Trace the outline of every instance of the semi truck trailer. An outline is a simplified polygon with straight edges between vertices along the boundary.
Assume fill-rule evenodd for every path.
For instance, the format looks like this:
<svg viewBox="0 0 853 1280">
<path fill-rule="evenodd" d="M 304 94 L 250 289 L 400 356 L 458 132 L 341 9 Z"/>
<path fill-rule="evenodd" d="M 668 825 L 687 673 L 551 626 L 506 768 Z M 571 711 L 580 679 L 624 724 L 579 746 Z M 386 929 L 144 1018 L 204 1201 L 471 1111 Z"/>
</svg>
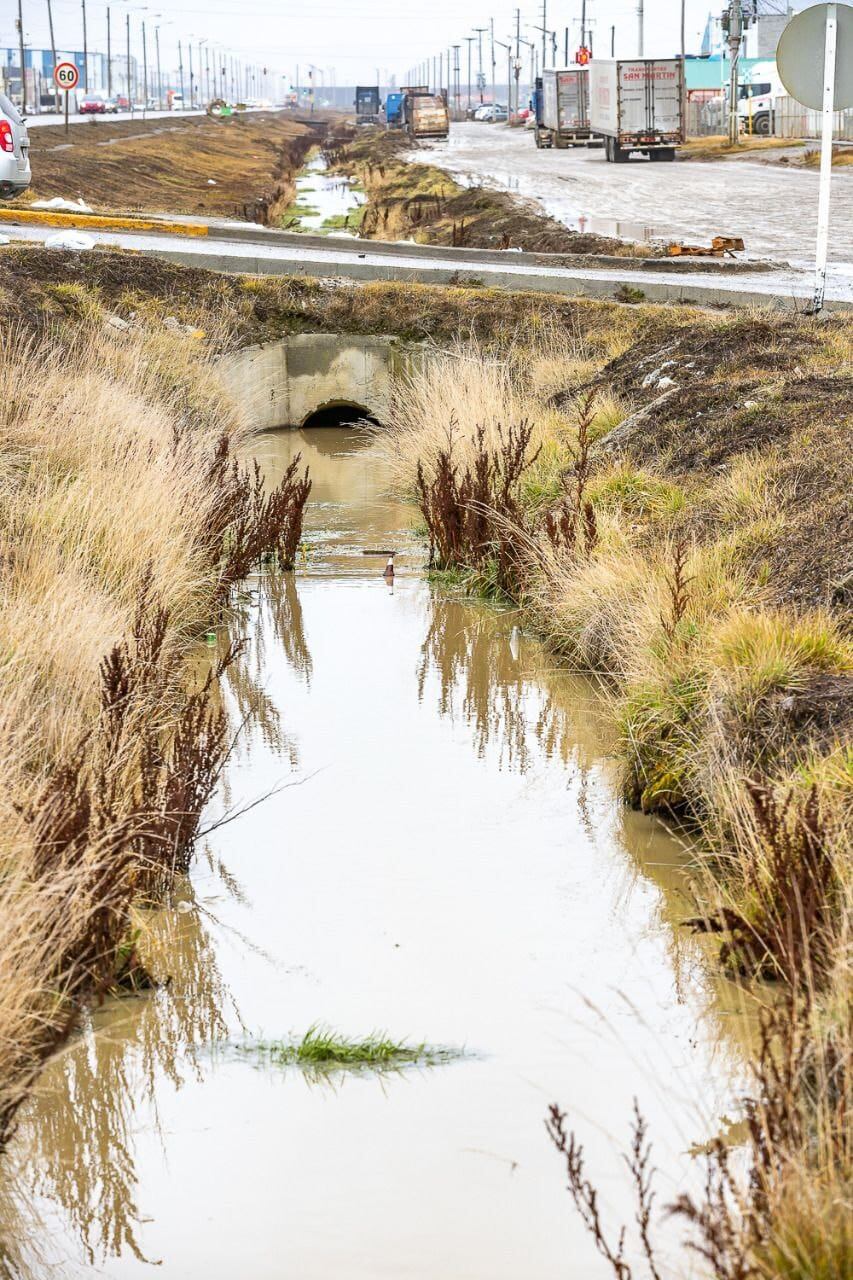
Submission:
<svg viewBox="0 0 853 1280">
<path fill-rule="evenodd" d="M 562 69 L 548 69 L 537 79 L 534 100 L 536 123 L 534 133 L 537 148 L 564 148 L 577 145 L 586 145 L 590 140 L 589 103 L 589 80 L 587 67 L 569 67 Z"/>
<path fill-rule="evenodd" d="M 357 86 L 355 101 L 356 123 L 360 125 L 378 124 L 380 116 L 380 95 L 378 86 Z"/>
<path fill-rule="evenodd" d="M 412 138 L 447 138 L 449 131 L 449 113 L 447 101 L 443 93 L 433 94 L 426 90 L 406 90 L 403 111 L 403 126 Z"/>
<path fill-rule="evenodd" d="M 682 59 L 593 60 L 589 68 L 589 112 L 591 133 L 604 139 L 606 159 L 612 162 L 626 162 L 632 152 L 643 152 L 653 160 L 674 160 L 676 148 L 684 143 L 684 71 Z"/>
</svg>

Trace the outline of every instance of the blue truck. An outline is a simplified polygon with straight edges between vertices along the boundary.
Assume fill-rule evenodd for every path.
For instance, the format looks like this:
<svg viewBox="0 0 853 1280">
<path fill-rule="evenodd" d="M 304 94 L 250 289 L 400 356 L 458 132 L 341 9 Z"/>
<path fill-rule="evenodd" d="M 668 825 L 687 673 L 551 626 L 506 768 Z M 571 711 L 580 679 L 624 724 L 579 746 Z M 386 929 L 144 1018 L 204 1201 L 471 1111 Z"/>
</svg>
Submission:
<svg viewBox="0 0 853 1280">
<path fill-rule="evenodd" d="M 404 111 L 405 93 L 397 91 L 388 93 L 385 102 L 385 120 L 387 128 L 403 128 L 404 122 Z"/>
</svg>

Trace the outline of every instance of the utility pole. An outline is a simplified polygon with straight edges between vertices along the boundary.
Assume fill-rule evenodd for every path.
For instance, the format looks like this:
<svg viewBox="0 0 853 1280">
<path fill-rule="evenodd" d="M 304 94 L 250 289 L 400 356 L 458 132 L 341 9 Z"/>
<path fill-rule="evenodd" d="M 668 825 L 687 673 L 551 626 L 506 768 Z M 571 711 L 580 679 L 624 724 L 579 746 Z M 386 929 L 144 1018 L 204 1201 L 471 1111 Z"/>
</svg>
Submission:
<svg viewBox="0 0 853 1280">
<path fill-rule="evenodd" d="M 484 98 L 484 82 L 482 52 L 482 36 L 489 28 L 475 28 L 478 40 L 478 83 L 479 101 L 482 106 Z"/>
<path fill-rule="evenodd" d="M 112 69 L 111 46 L 111 30 L 110 7 L 106 6 L 106 13 L 107 54 L 107 94 L 108 98 L 112 98 Z"/>
<path fill-rule="evenodd" d="M 547 0 L 542 0 L 542 66 L 543 72 L 547 65 Z"/>
<path fill-rule="evenodd" d="M 520 8 L 516 7 L 516 44 L 514 66 L 515 92 L 515 114 L 517 115 L 520 108 L 520 73 L 521 69 L 520 46 Z M 508 116 L 512 114 L 508 109 Z"/>
<path fill-rule="evenodd" d="M 567 25 L 564 32 L 564 65 L 569 66 L 569 28 Z"/>
<path fill-rule="evenodd" d="M 19 36 L 19 49 L 20 65 L 21 87 L 21 114 L 26 115 L 27 100 L 26 93 L 25 53 L 24 44 L 24 29 L 22 13 L 22 0 L 18 0 L 18 15 L 17 24 Z"/>
<path fill-rule="evenodd" d="M 582 0 L 581 11 L 581 37 L 580 41 L 581 47 L 586 47 L 586 0 Z"/>
<path fill-rule="evenodd" d="M 82 0 L 82 19 L 83 41 L 84 71 L 84 91 L 88 92 L 89 86 L 89 78 L 88 57 L 87 34 L 86 7 L 86 0 Z"/>
<path fill-rule="evenodd" d="M 494 18 L 490 18 L 491 42 L 491 59 L 492 81 L 492 101 L 493 109 L 491 122 L 495 124 L 496 90 L 496 69 L 495 48 L 494 25 Z"/>
<path fill-rule="evenodd" d="M 130 12 L 126 13 L 126 59 L 127 91 L 129 110 L 132 118 L 134 103 L 134 95 L 131 83 L 131 65 L 130 50 L 131 46 L 130 35 Z"/>
<path fill-rule="evenodd" d="M 142 25 L 143 63 L 143 118 L 148 105 L 148 85 L 147 52 L 146 29 L 145 21 L 143 19 Z"/>
<path fill-rule="evenodd" d="M 192 52 L 192 42 L 190 39 L 188 43 L 189 69 L 189 87 L 190 109 L 194 109 L 193 63 Z"/>
<path fill-rule="evenodd" d="M 51 0 L 47 0 L 47 7 L 53 64 L 54 70 L 57 63 L 52 11 L 52 7 Z M 54 82 L 55 109 L 57 113 L 60 111 L 60 96 L 58 88 Z M 109 8 L 107 11 L 109 23 Z"/>
<path fill-rule="evenodd" d="M 160 54 L 159 35 L 159 26 L 155 26 L 155 40 L 156 56 L 157 78 L 157 87 L 158 109 L 163 111 L 163 105 L 162 84 Z"/>
<path fill-rule="evenodd" d="M 182 45 L 180 39 L 178 42 L 179 66 L 179 81 L 181 100 L 181 109 L 186 111 L 186 102 L 184 96 L 184 87 Z"/>
<path fill-rule="evenodd" d="M 615 58 L 615 25 L 611 25 L 611 58 Z"/>
<path fill-rule="evenodd" d="M 644 0 L 638 0 L 637 12 L 638 22 L 638 57 L 643 59 L 644 55 Z"/>
<path fill-rule="evenodd" d="M 730 62 L 729 126 L 728 130 L 729 144 L 735 146 L 739 141 L 738 92 L 739 53 L 743 30 L 743 15 L 740 0 L 731 0 L 728 12 L 728 41 Z"/>
<path fill-rule="evenodd" d="M 453 45 L 454 57 L 454 96 L 457 120 L 461 112 L 460 71 L 459 53 L 461 45 Z"/>
<path fill-rule="evenodd" d="M 470 35 L 465 37 L 468 46 L 467 53 L 467 109 L 470 114 L 472 104 L 471 91 L 472 67 L 472 47 L 475 37 Z"/>
</svg>

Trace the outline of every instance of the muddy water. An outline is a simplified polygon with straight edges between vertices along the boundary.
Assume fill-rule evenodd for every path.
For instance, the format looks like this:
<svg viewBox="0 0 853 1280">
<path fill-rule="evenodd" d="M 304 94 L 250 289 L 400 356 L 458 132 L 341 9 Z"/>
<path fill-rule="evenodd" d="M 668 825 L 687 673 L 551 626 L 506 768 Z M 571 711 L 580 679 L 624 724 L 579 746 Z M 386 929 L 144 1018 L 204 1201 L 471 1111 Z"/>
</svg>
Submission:
<svg viewBox="0 0 853 1280">
<path fill-rule="evenodd" d="M 359 210 L 366 202 L 366 196 L 350 178 L 328 173 L 325 159 L 320 155 L 315 155 L 305 166 L 295 182 L 296 205 L 306 207 L 310 212 L 299 214 L 297 223 L 291 230 L 322 232 L 330 231 L 338 235 L 354 234 L 359 224 Z"/>
<path fill-rule="evenodd" d="M 613 767 L 604 753 L 602 712 L 588 684 L 554 670 L 535 640 L 513 632 L 516 618 L 433 591 L 423 577 L 409 509 L 382 498 L 383 476 L 351 431 L 262 436 L 256 452 L 273 478 L 301 448 L 315 475 L 304 560 L 294 581 L 253 583 L 241 606 L 250 650 L 228 693 L 236 710 L 260 696 L 263 712 L 234 759 L 211 818 L 267 799 L 211 834 L 193 875 L 169 910 L 140 914 L 139 925 L 152 968 L 172 980 L 156 993 L 103 1007 L 79 1040 L 48 1069 L 9 1154 L 0 1191 L 0 1214 L 7 1251 L 19 1275 L 305 1280 L 591 1278 L 609 1276 L 570 1208 L 559 1163 L 542 1128 L 547 1105 L 556 1098 L 575 1118 L 610 1220 L 634 1217 L 622 1150 L 635 1094 L 650 1121 L 663 1200 L 699 1177 L 687 1151 L 725 1126 L 740 1062 L 733 1026 L 734 993 L 713 983 L 700 950 L 671 927 L 683 913 L 680 849 L 657 825 L 619 806 Z M 318 1020 L 352 1036 L 373 1029 L 468 1051 L 451 1064 L 380 1077 L 362 1073 L 319 1077 L 264 1065 L 233 1048 L 250 1036 L 297 1037 Z M 663 1231 L 665 1251 L 682 1277 L 690 1272 L 671 1225 Z M 381 577 L 384 547 L 399 551 L 393 588 Z"/>
</svg>

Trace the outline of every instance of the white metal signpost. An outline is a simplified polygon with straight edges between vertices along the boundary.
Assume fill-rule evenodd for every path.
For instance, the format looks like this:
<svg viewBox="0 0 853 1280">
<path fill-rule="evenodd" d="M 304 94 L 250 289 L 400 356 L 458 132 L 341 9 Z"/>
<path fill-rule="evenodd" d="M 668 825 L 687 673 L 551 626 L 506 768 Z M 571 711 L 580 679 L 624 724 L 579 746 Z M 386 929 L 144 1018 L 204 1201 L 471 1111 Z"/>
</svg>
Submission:
<svg viewBox="0 0 853 1280">
<path fill-rule="evenodd" d="M 54 82 L 58 88 L 64 92 L 65 96 L 64 119 L 66 134 L 68 130 L 68 116 L 69 112 L 68 101 L 68 96 L 70 92 L 77 88 L 79 81 L 79 72 L 77 67 L 73 62 L 63 61 L 56 64 L 53 75 Z"/>
<path fill-rule="evenodd" d="M 813 312 L 818 313 L 823 307 L 827 269 L 832 152 L 833 113 L 853 105 L 853 7 L 843 3 L 825 3 L 813 6 L 797 14 L 783 31 L 777 51 L 777 65 L 780 78 L 792 98 L 806 106 L 822 112 L 822 130 L 816 258 L 816 273 Z"/>
</svg>

